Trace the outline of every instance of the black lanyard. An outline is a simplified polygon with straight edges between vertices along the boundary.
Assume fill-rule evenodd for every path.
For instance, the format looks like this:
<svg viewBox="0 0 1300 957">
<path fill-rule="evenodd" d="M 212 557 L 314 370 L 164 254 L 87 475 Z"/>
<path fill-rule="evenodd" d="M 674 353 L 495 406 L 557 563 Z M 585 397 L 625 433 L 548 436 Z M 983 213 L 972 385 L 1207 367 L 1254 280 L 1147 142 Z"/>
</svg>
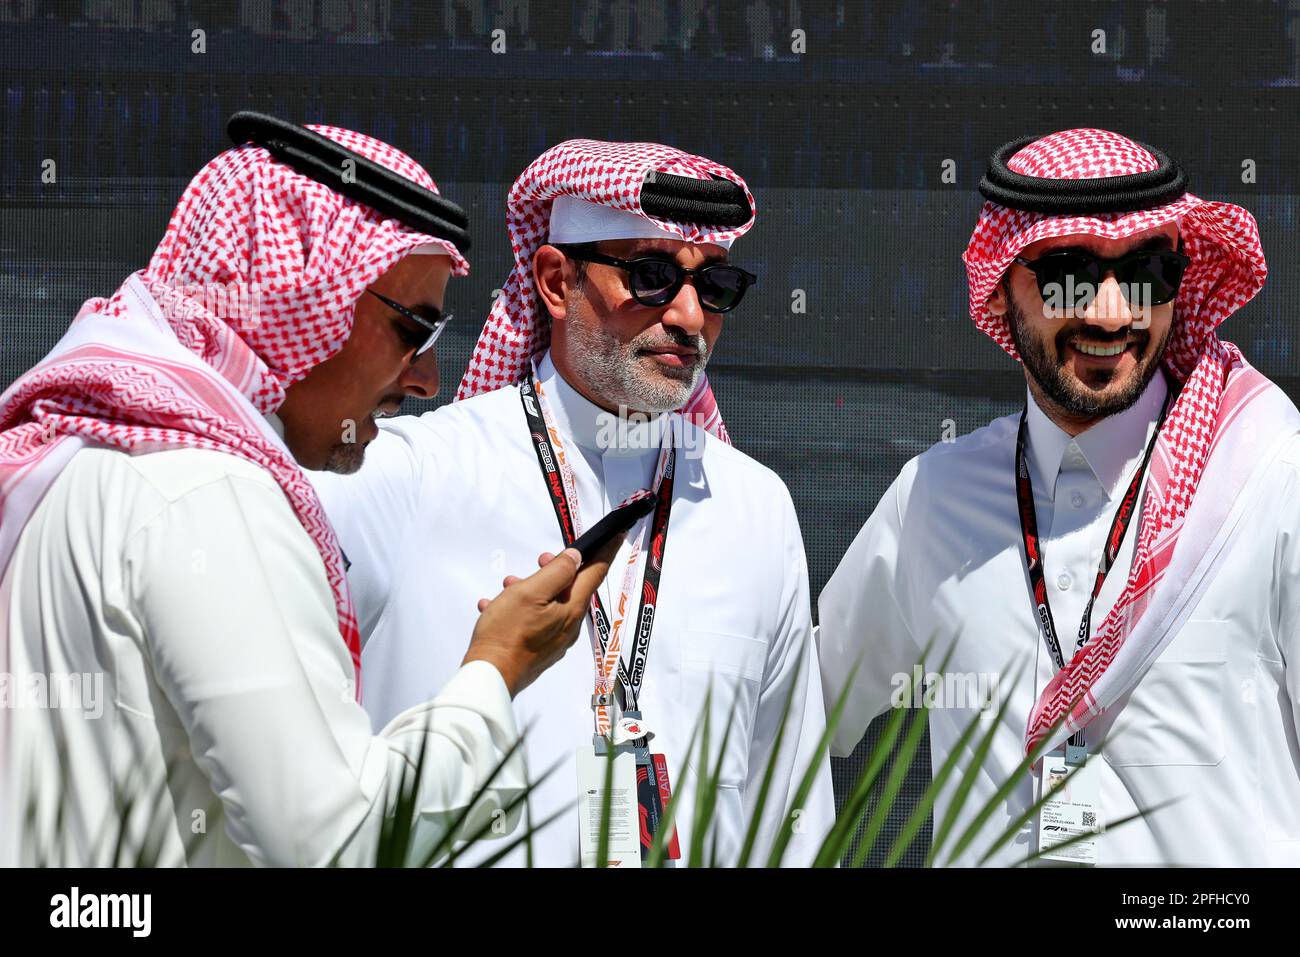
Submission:
<svg viewBox="0 0 1300 957">
<path fill-rule="evenodd" d="M 632 620 L 636 629 L 632 644 L 630 675 L 621 657 L 618 666 L 619 689 L 623 710 L 639 711 L 639 696 L 644 676 L 656 608 L 671 507 L 676 453 L 675 446 L 669 454 L 658 490 L 658 501 L 653 515 L 650 544 L 646 560 L 638 615 Z M 522 404 L 536 454 L 566 548 L 575 540 L 575 517 L 566 494 L 558 463 L 540 407 L 531 376 L 526 375 L 519 383 Z M 593 597 L 593 621 L 602 655 L 607 652 L 610 638 L 609 619 L 598 591 Z"/>
<path fill-rule="evenodd" d="M 1045 577 L 1045 564 L 1037 529 L 1034 496 L 1025 452 L 1027 432 L 1027 404 L 1020 419 L 1016 450 L 1016 487 L 1024 553 L 1029 577 L 1030 595 L 1035 617 L 1058 672 L 1066 666 L 1050 605 Z M 1141 484 L 1172 397 L 1172 390 L 1166 398 L 1154 431 L 1137 471 L 1133 476 L 1113 518 L 1105 543 L 1096 578 L 1081 621 L 1072 657 L 1087 643 L 1091 632 L 1091 616 L 1095 601 L 1118 554 L 1126 532 L 1135 511 Z M 1083 746 L 1082 735 L 1077 732 L 1068 742 L 1073 745 Z"/>
</svg>

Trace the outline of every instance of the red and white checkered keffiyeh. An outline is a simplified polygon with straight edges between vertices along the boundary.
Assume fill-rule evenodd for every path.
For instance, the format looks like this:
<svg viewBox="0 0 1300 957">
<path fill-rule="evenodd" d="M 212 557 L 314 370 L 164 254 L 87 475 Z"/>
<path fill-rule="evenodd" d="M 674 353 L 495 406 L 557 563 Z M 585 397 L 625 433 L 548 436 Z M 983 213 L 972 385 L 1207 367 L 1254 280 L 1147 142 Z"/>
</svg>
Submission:
<svg viewBox="0 0 1300 957">
<path fill-rule="evenodd" d="M 1236 347 L 1217 338 L 1216 326 L 1257 294 L 1268 274 L 1255 220 L 1247 210 L 1232 204 L 1206 201 L 1186 192 L 1177 200 L 1149 210 L 1091 215 L 1052 215 L 1011 209 L 986 201 L 965 254 L 973 322 L 1018 360 L 1005 317 L 992 315 L 986 304 L 1004 272 L 1025 247 L 1045 237 L 1084 234 L 1116 239 L 1176 221 L 1191 261 L 1174 304 L 1174 323 L 1164 362 L 1182 386 L 1154 447 L 1134 561 L 1125 587 L 1093 638 L 1044 689 L 1028 721 L 1026 750 L 1047 737 L 1051 726 L 1069 711 L 1063 728 L 1051 736 L 1053 745 L 1099 716 L 1134 684 L 1185 619 L 1213 569 L 1206 556 L 1219 556 L 1240 514 L 1232 510 L 1254 473 L 1252 468 L 1285 433 L 1295 430 L 1295 409 L 1278 388 L 1250 366 Z M 1074 129 L 1051 134 L 1026 145 L 1008 161 L 1008 168 L 1023 175 L 1063 179 L 1081 179 L 1131 174 L 1157 168 L 1157 158 L 1128 138 L 1102 129 Z"/>
<path fill-rule="evenodd" d="M 137 454 L 178 447 L 229 452 L 271 472 L 320 552 L 335 599 L 340 632 L 359 671 L 359 635 L 336 539 L 310 482 L 264 417 L 283 402 L 286 388 L 340 349 L 351 332 L 354 306 L 366 287 L 416 246 L 436 243 L 453 258 L 453 272 L 463 276 L 469 265 L 451 243 L 418 232 L 281 164 L 262 147 L 247 144 L 217 155 L 189 183 L 148 266 L 132 276 L 109 298 L 87 300 L 67 333 L 49 355 L 0 395 L 0 577 L 7 567 L 22 528 L 61 469 L 81 446 L 98 444 Z M 373 138 L 343 129 L 315 125 L 314 130 L 436 192 L 428 173 L 405 154 Z"/>
<path fill-rule="evenodd" d="M 743 179 L 731 169 L 710 160 L 663 145 L 651 143 L 622 143 L 580 139 L 566 141 L 546 151 L 527 167 L 512 186 L 507 199 L 507 224 L 516 263 L 485 323 L 456 396 L 458 400 L 513 384 L 549 345 L 549 325 L 541 310 L 532 275 L 532 257 L 547 241 L 552 201 L 565 194 L 639 215 L 690 242 L 704 243 L 737 238 L 752 228 L 754 217 L 738 228 L 715 229 L 691 223 L 666 221 L 650 216 L 641 208 L 640 189 L 648 173 L 657 172 L 703 179 L 716 175 L 741 185 L 753 211 L 754 199 Z M 681 412 L 726 442 L 727 434 L 707 377 L 703 376 Z"/>
</svg>

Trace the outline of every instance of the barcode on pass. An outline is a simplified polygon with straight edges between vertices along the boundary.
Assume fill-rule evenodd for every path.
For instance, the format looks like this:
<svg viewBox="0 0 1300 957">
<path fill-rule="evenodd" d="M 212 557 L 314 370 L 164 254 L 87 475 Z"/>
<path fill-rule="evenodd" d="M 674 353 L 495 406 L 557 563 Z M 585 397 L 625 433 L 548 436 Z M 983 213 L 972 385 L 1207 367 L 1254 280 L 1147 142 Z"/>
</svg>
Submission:
<svg viewBox="0 0 1300 957">
<path fill-rule="evenodd" d="M 1096 813 L 1092 811 L 1082 811 L 1082 825 L 1086 827 L 1094 827 L 1096 824 Z"/>
</svg>

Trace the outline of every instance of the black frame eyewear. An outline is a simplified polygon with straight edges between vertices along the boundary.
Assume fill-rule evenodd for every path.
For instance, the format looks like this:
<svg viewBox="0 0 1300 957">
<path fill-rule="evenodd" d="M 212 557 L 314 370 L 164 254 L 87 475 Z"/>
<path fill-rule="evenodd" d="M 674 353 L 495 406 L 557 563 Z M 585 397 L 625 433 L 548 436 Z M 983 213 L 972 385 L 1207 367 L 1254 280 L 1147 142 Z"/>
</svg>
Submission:
<svg viewBox="0 0 1300 957">
<path fill-rule="evenodd" d="M 1187 266 L 1192 260 L 1182 252 L 1183 246 L 1181 240 L 1177 250 L 1138 250 L 1114 259 L 1105 259 L 1080 251 L 1049 252 L 1033 260 L 1017 257 L 1012 261 L 1034 272 L 1041 297 L 1046 301 L 1055 293 L 1049 288 L 1057 285 L 1065 308 L 1075 308 L 1089 289 L 1094 296 L 1105 276 L 1113 272 L 1127 298 L 1132 290 L 1142 287 L 1150 290 L 1151 300 L 1135 304 L 1153 306 L 1166 304 L 1176 297 Z M 1065 292 L 1075 290 L 1074 302 L 1070 302 Z"/>
<path fill-rule="evenodd" d="M 643 306 L 662 307 L 675 298 L 688 277 L 692 278 L 702 309 L 717 314 L 729 312 L 739 305 L 749 287 L 756 283 L 758 276 L 730 263 L 713 263 L 691 270 L 670 259 L 652 256 L 629 260 L 608 256 L 595 251 L 576 248 L 567 244 L 556 244 L 570 259 L 612 266 L 629 272 L 628 287 L 634 299 Z"/>
<path fill-rule="evenodd" d="M 364 290 L 374 296 L 402 316 L 429 331 L 428 335 L 424 342 L 415 348 L 412 355 L 412 362 L 430 349 L 453 318 L 453 314 L 441 314 L 435 321 L 420 315 L 399 303 L 371 289 Z"/>
</svg>

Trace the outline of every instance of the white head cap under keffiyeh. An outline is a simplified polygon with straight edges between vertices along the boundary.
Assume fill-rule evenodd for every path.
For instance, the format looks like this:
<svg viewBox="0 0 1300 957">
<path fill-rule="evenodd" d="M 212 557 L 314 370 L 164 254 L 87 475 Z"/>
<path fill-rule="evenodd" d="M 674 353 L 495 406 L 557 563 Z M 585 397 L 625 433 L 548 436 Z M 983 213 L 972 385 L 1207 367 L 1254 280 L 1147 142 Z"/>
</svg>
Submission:
<svg viewBox="0 0 1300 957">
<path fill-rule="evenodd" d="M 1117 240 L 1176 221 L 1190 262 L 1173 305 L 1173 326 L 1163 363 L 1182 387 L 1157 440 L 1131 573 L 1121 595 L 1092 638 L 1044 690 L 1030 718 L 1026 734 L 1027 749 L 1045 737 L 1053 724 L 1065 715 L 1069 732 L 1084 726 L 1110 703 L 1097 693 L 1098 684 L 1141 619 L 1168 564 L 1219 430 L 1232 420 L 1238 393 L 1248 402 L 1252 391 L 1230 387 L 1238 373 L 1253 372 L 1234 345 L 1218 340 L 1216 326 L 1256 295 L 1268 274 L 1256 223 L 1251 213 L 1233 204 L 1205 201 L 1185 191 L 1172 200 L 1153 207 L 1084 214 L 1055 215 L 986 202 L 965 253 L 972 321 L 1013 357 L 1018 359 L 1005 316 L 995 316 L 987 302 L 1012 260 L 1027 246 L 1046 237 L 1083 234 Z M 1099 129 L 1073 129 L 1033 139 L 1008 158 L 1005 169 L 1024 177 L 1073 182 L 1151 172 L 1162 164 L 1152 152 L 1125 136 Z M 1068 194 L 1069 182 L 1058 188 Z"/>
<path fill-rule="evenodd" d="M 542 314 L 532 275 L 532 257 L 548 240 L 553 201 L 565 195 L 636 215 L 654 227 L 686 242 L 727 244 L 752 228 L 756 206 L 748 187 L 738 174 L 723 165 L 664 145 L 649 143 L 622 143 L 580 139 L 566 141 L 546 151 L 525 169 L 510 190 L 507 202 L 507 222 L 515 264 L 484 326 L 456 397 L 462 399 L 513 384 L 549 345 L 549 325 Z M 655 173 L 705 180 L 718 177 L 739 185 L 751 210 L 748 220 L 738 225 L 723 227 L 654 217 L 642 207 L 642 185 Z M 696 389 L 681 412 L 725 441 L 727 434 L 706 376 L 702 376 Z"/>
<path fill-rule="evenodd" d="M 97 443 L 135 453 L 174 448 L 204 448 L 238 455 L 273 474 L 321 554 L 335 598 L 341 635 L 359 669 L 359 636 L 337 543 L 312 486 L 261 417 L 280 408 L 287 388 L 341 348 L 351 332 L 355 304 L 367 286 L 409 252 L 441 251 L 450 256 L 457 276 L 468 272 L 468 263 L 450 241 L 415 230 L 277 161 L 264 147 L 248 144 L 223 152 L 202 168 L 185 190 L 150 263 L 109 298 L 86 301 L 60 346 L 0 396 L 0 575 L 4 571 L 23 526 L 68 457 L 82 444 Z M 405 154 L 367 135 L 319 125 L 308 128 L 432 192 L 437 188 L 427 172 Z M 218 307 L 210 291 L 248 294 L 243 309 Z M 162 319 L 140 319 L 141 288 L 148 291 Z"/>
</svg>

